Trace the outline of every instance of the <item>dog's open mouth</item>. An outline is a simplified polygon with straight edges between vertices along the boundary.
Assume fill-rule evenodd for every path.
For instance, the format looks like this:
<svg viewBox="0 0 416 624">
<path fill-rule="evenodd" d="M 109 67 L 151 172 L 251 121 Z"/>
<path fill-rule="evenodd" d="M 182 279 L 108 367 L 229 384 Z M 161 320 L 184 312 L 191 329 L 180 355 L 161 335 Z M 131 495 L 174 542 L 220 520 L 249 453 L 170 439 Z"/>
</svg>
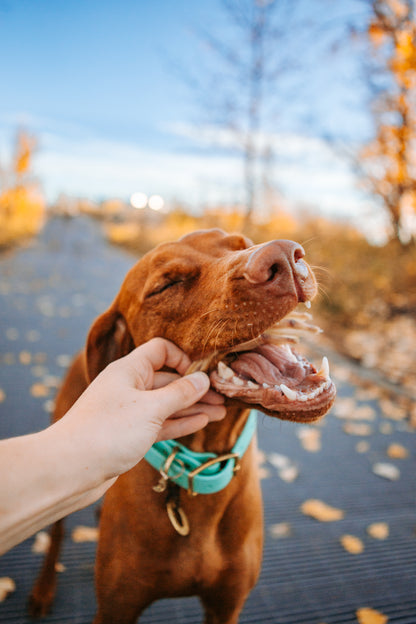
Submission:
<svg viewBox="0 0 416 624">
<path fill-rule="evenodd" d="M 226 352 L 217 352 L 202 360 L 194 362 L 190 371 L 203 370 L 209 374 L 212 387 L 218 392 L 228 397 L 247 403 L 273 415 L 294 420 L 305 421 L 315 420 L 327 412 L 334 400 L 336 392 L 334 382 L 330 379 L 328 360 L 324 357 L 318 369 L 292 347 L 298 343 L 302 335 L 321 332 L 321 330 L 311 322 L 312 318 L 310 314 L 302 312 L 292 312 L 253 340 L 238 345 Z"/>
</svg>

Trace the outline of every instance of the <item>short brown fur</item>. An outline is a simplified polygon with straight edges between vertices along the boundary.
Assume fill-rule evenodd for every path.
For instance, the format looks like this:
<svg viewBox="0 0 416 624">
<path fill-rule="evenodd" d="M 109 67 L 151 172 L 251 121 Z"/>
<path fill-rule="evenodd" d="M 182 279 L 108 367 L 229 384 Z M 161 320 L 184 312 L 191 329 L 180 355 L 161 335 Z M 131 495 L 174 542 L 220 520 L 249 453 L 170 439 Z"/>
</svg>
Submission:
<svg viewBox="0 0 416 624">
<path fill-rule="evenodd" d="M 94 377 L 108 364 L 154 336 L 162 336 L 174 342 L 194 359 L 251 339 L 294 309 L 299 302 L 312 299 L 316 292 L 316 283 L 309 268 L 307 278 L 300 280 L 293 268 L 297 258 L 304 254 L 302 248 L 289 241 L 277 241 L 256 246 L 242 236 L 226 234 L 218 229 L 190 234 L 175 243 L 163 244 L 145 256 L 130 270 L 112 306 L 96 320 L 90 331 L 85 351 L 76 358 L 57 397 L 54 420 L 61 418 Z M 120 477 L 105 497 L 101 514 L 96 566 L 96 585 L 98 609 L 94 624 L 132 624 L 152 601 L 166 597 L 198 595 L 203 603 L 206 624 L 236 624 L 247 596 L 257 581 L 261 564 L 263 538 L 262 505 L 254 439 L 241 462 L 241 469 L 226 488 L 218 493 L 191 498 L 182 490 L 180 503 L 189 520 L 191 530 L 187 537 L 177 535 L 166 514 L 165 495 L 153 491 L 152 487 L 158 480 L 158 474 L 145 460 Z M 223 421 L 210 424 L 203 430 L 181 441 L 195 451 L 229 452 L 246 422 L 249 406 L 227 399 L 227 415 Z M 55 590 L 55 569 L 62 533 L 60 524 L 53 528 L 51 550 L 31 594 L 31 613 L 39 616 L 48 612 Z M 329 405 L 304 414 L 303 421 L 314 420 L 326 412 Z M 283 410 L 277 417 L 296 419 L 296 414 Z"/>
</svg>

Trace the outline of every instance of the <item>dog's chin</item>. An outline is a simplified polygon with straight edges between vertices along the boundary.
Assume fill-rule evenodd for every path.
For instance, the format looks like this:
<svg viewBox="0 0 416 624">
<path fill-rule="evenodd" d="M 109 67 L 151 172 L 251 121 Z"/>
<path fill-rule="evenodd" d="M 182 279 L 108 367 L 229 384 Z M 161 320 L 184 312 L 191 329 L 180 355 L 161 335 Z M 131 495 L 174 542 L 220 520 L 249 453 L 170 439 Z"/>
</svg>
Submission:
<svg viewBox="0 0 416 624">
<path fill-rule="evenodd" d="M 285 404 L 275 405 L 271 408 L 265 406 L 268 396 L 265 401 L 262 397 L 257 398 L 251 397 L 248 401 L 246 397 L 242 398 L 237 395 L 230 397 L 221 390 L 220 385 L 216 386 L 212 385 L 215 390 L 223 394 L 226 398 L 226 405 L 233 405 L 245 409 L 255 409 L 269 416 L 283 420 L 307 424 L 313 423 L 318 421 L 327 414 L 334 402 L 336 395 L 336 389 L 332 382 L 331 392 L 320 401 L 311 405 Z"/>
<path fill-rule="evenodd" d="M 297 352 L 293 347 L 303 333 L 320 331 L 310 323 L 311 316 L 307 314 L 292 313 L 254 340 L 233 347 L 229 352 L 218 352 L 205 360 L 200 369 L 208 371 L 212 387 L 234 403 L 238 402 L 241 406 L 255 408 L 270 416 L 298 422 L 309 423 L 317 420 L 326 414 L 335 400 L 336 388 L 329 374 L 329 365 L 325 356 L 319 370 L 305 357 Z"/>
</svg>

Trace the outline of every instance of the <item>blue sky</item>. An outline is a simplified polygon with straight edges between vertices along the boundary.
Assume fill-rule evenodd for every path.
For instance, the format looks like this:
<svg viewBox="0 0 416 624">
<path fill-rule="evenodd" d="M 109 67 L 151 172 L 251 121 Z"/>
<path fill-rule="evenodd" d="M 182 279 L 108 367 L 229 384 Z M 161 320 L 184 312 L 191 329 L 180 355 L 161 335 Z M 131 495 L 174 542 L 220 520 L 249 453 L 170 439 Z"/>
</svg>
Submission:
<svg viewBox="0 0 416 624">
<path fill-rule="evenodd" d="M 39 147 L 34 166 L 48 199 L 52 201 L 61 193 L 98 199 L 117 196 L 126 199 L 134 192 L 159 193 L 168 200 L 177 199 L 197 207 L 207 202 L 239 200 L 242 196 L 241 165 L 227 133 L 209 125 L 197 125 L 199 111 L 194 99 L 174 69 L 175 63 L 197 71 L 204 66 L 206 51 L 192 31 L 197 26 L 218 29 L 223 17 L 217 0 L 0 0 L 0 163 L 4 166 L 9 157 L 17 127 L 24 126 L 38 137 Z M 351 171 L 328 147 L 321 138 L 322 132 L 347 128 L 353 139 L 368 132 L 368 120 L 360 105 L 362 96 L 355 74 L 357 66 L 353 56 L 337 52 L 320 59 L 319 44 L 307 51 L 309 58 L 300 98 L 283 103 L 278 122 L 266 130 L 273 138 L 277 156 L 273 174 L 276 184 L 289 202 L 301 201 L 314 204 L 325 212 L 338 215 L 368 211 L 372 207 L 358 195 Z M 336 40 L 336 30 L 347 14 L 360 21 L 359 0 L 303 0 L 303 9 L 312 17 L 325 10 L 331 36 Z M 321 45 L 331 38 L 322 28 L 319 36 Z"/>
</svg>

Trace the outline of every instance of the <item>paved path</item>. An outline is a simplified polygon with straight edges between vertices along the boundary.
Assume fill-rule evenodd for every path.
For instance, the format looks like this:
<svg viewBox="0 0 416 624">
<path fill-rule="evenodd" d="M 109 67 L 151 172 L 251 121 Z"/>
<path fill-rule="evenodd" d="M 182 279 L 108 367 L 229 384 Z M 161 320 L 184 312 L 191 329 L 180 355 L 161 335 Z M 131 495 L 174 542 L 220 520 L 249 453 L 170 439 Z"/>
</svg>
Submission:
<svg viewBox="0 0 416 624">
<path fill-rule="evenodd" d="M 370 607 L 389 617 L 389 623 L 416 624 L 416 456 L 414 431 L 409 430 L 398 402 L 387 402 L 373 382 L 364 389 L 351 384 L 351 369 L 339 359 L 334 371 L 339 397 L 330 415 L 317 427 L 304 427 L 263 417 L 259 426 L 265 508 L 266 538 L 262 576 L 246 605 L 240 624 L 354 624 L 357 608 Z M 105 244 L 97 223 L 83 219 L 50 221 L 39 239 L 25 248 L 0 256 L 0 437 L 11 436 L 38 430 L 47 425 L 55 389 L 71 356 L 82 346 L 90 322 L 109 305 L 134 258 Z M 93 507 L 72 515 L 69 520 L 55 610 L 44 622 L 88 624 L 95 610 L 93 586 L 94 542 L 75 543 L 71 531 L 79 525 L 95 526 Z M 31 551 L 35 540 L 30 538 L 0 559 L 0 574 L 14 579 L 17 590 L 0 605 L 0 622 L 18 624 L 28 623 L 25 613 L 26 597 L 42 558 Z M 140 623 L 197 624 L 200 620 L 199 604 L 195 599 L 162 601 L 149 608 Z M 308 499 L 318 499 L 344 512 L 342 520 L 321 522 L 301 512 L 301 507 Z M 347 534 L 360 539 L 351 543 L 363 549 L 360 555 L 347 552 L 339 540 Z M 376 522 L 389 529 L 386 539 L 371 538 L 366 529 Z M 374 474 L 375 466 L 387 463 L 393 480 Z M 406 458 L 392 458 L 386 453 L 393 443 L 397 455 L 407 450 Z"/>
</svg>

